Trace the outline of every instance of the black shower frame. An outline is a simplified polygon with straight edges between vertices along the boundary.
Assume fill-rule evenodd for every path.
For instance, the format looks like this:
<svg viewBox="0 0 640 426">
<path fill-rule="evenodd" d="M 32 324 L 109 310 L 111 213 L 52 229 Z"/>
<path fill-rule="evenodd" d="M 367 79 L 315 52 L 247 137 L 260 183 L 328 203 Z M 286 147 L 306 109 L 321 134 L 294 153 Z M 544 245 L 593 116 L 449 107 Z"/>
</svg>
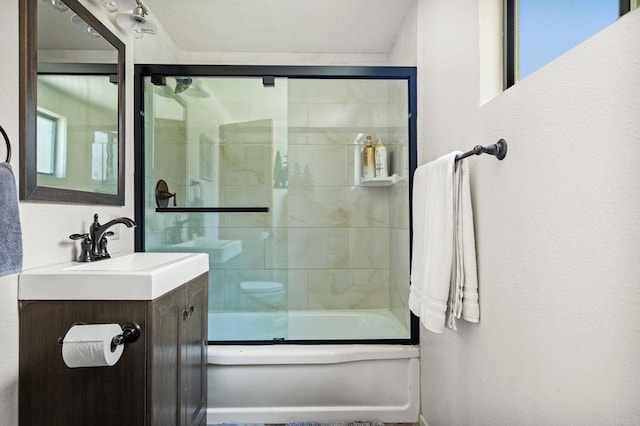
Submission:
<svg viewBox="0 0 640 426">
<path fill-rule="evenodd" d="M 409 141 L 409 205 L 410 225 L 413 221 L 412 214 L 413 173 L 417 166 L 417 67 L 373 66 L 273 66 L 251 65 L 189 65 L 137 64 L 134 68 L 134 157 L 135 167 L 134 180 L 135 220 L 138 225 L 135 229 L 135 252 L 145 251 L 144 231 L 144 213 L 145 191 L 144 162 L 144 79 L 153 75 L 159 75 L 167 77 L 185 76 L 194 77 L 265 77 L 299 79 L 372 79 L 406 80 L 408 84 L 408 104 L 409 110 L 408 119 Z M 311 345 L 316 344 L 386 344 L 415 345 L 419 343 L 419 319 L 410 312 L 410 339 L 333 339 L 311 340 L 256 340 L 208 341 L 208 345 L 258 345 L 291 344 Z M 413 240 L 412 227 L 410 226 L 410 242 Z"/>
</svg>

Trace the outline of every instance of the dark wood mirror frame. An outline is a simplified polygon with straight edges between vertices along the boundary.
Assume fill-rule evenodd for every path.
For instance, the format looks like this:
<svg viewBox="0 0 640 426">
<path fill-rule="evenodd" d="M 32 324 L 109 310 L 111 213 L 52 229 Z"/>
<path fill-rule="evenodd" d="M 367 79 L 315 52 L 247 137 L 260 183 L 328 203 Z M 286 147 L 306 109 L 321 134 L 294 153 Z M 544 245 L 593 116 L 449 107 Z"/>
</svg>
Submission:
<svg viewBox="0 0 640 426">
<path fill-rule="evenodd" d="M 117 75 L 118 87 L 118 139 L 117 194 L 105 194 L 41 186 L 37 185 L 36 159 L 37 75 L 37 11 L 39 0 L 19 0 L 19 36 L 20 41 L 19 66 L 20 85 L 19 90 L 19 109 L 20 123 L 19 127 L 20 147 L 20 176 L 19 191 L 21 200 L 90 204 L 124 205 L 125 172 L 125 118 L 125 44 L 119 39 L 81 4 L 76 0 L 63 0 L 68 7 L 94 29 L 118 51 Z"/>
</svg>

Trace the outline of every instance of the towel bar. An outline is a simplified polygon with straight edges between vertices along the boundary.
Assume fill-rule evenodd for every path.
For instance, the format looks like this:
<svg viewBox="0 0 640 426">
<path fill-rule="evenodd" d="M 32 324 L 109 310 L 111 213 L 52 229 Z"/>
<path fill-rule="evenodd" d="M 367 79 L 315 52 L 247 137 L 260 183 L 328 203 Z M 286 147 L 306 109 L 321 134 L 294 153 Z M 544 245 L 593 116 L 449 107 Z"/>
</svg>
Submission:
<svg viewBox="0 0 640 426">
<path fill-rule="evenodd" d="M 6 162 L 9 163 L 11 159 L 11 145 L 8 137 L 4 129 L 0 125 L 0 132 L 1 132 L 6 144 L 7 154 L 6 158 Z"/>
<path fill-rule="evenodd" d="M 480 145 L 476 145 L 472 150 L 462 154 L 458 155 L 455 160 L 456 161 L 463 159 L 472 155 L 480 155 L 484 153 L 496 156 L 497 159 L 500 160 L 504 159 L 507 153 L 507 144 L 504 139 L 500 139 L 499 141 L 494 144 L 484 147 Z"/>
</svg>

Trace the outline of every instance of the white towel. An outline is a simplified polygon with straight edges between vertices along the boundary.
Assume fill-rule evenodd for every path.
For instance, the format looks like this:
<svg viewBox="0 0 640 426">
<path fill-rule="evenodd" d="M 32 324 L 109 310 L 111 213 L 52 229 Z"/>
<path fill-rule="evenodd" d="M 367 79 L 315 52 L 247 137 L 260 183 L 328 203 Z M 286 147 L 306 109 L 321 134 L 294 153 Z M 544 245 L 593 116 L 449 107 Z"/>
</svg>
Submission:
<svg viewBox="0 0 640 426">
<path fill-rule="evenodd" d="M 452 270 L 452 288 L 453 292 L 450 296 L 452 309 L 447 319 L 449 328 L 456 329 L 455 320 L 461 318 L 471 322 L 479 322 L 479 306 L 475 240 L 469 178 L 469 168 L 467 160 L 463 159 L 456 163 L 455 175 L 454 194 L 455 199 L 454 204 L 455 215 L 454 238 L 454 264 Z"/>
<path fill-rule="evenodd" d="M 479 322 L 479 313 L 474 235 L 467 160 L 462 160 L 456 163 L 454 158 L 461 152 L 453 152 L 416 169 L 413 184 L 413 246 L 411 268 L 411 283 L 409 299 L 409 308 L 419 317 L 426 328 L 436 333 L 441 333 L 445 326 L 455 329 L 455 318 L 461 318 L 473 322 Z"/>
</svg>

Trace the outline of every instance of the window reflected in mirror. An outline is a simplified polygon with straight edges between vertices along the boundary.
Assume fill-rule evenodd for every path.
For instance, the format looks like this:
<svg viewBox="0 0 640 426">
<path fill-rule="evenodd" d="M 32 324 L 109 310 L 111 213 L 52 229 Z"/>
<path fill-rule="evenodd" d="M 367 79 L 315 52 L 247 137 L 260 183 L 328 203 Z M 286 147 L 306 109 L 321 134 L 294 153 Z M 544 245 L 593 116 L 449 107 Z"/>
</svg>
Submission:
<svg viewBox="0 0 640 426">
<path fill-rule="evenodd" d="M 107 185 L 115 183 L 117 160 L 117 135 L 115 132 L 101 131 L 95 131 L 92 147 L 91 176 L 93 181 L 102 183 Z"/>
</svg>

